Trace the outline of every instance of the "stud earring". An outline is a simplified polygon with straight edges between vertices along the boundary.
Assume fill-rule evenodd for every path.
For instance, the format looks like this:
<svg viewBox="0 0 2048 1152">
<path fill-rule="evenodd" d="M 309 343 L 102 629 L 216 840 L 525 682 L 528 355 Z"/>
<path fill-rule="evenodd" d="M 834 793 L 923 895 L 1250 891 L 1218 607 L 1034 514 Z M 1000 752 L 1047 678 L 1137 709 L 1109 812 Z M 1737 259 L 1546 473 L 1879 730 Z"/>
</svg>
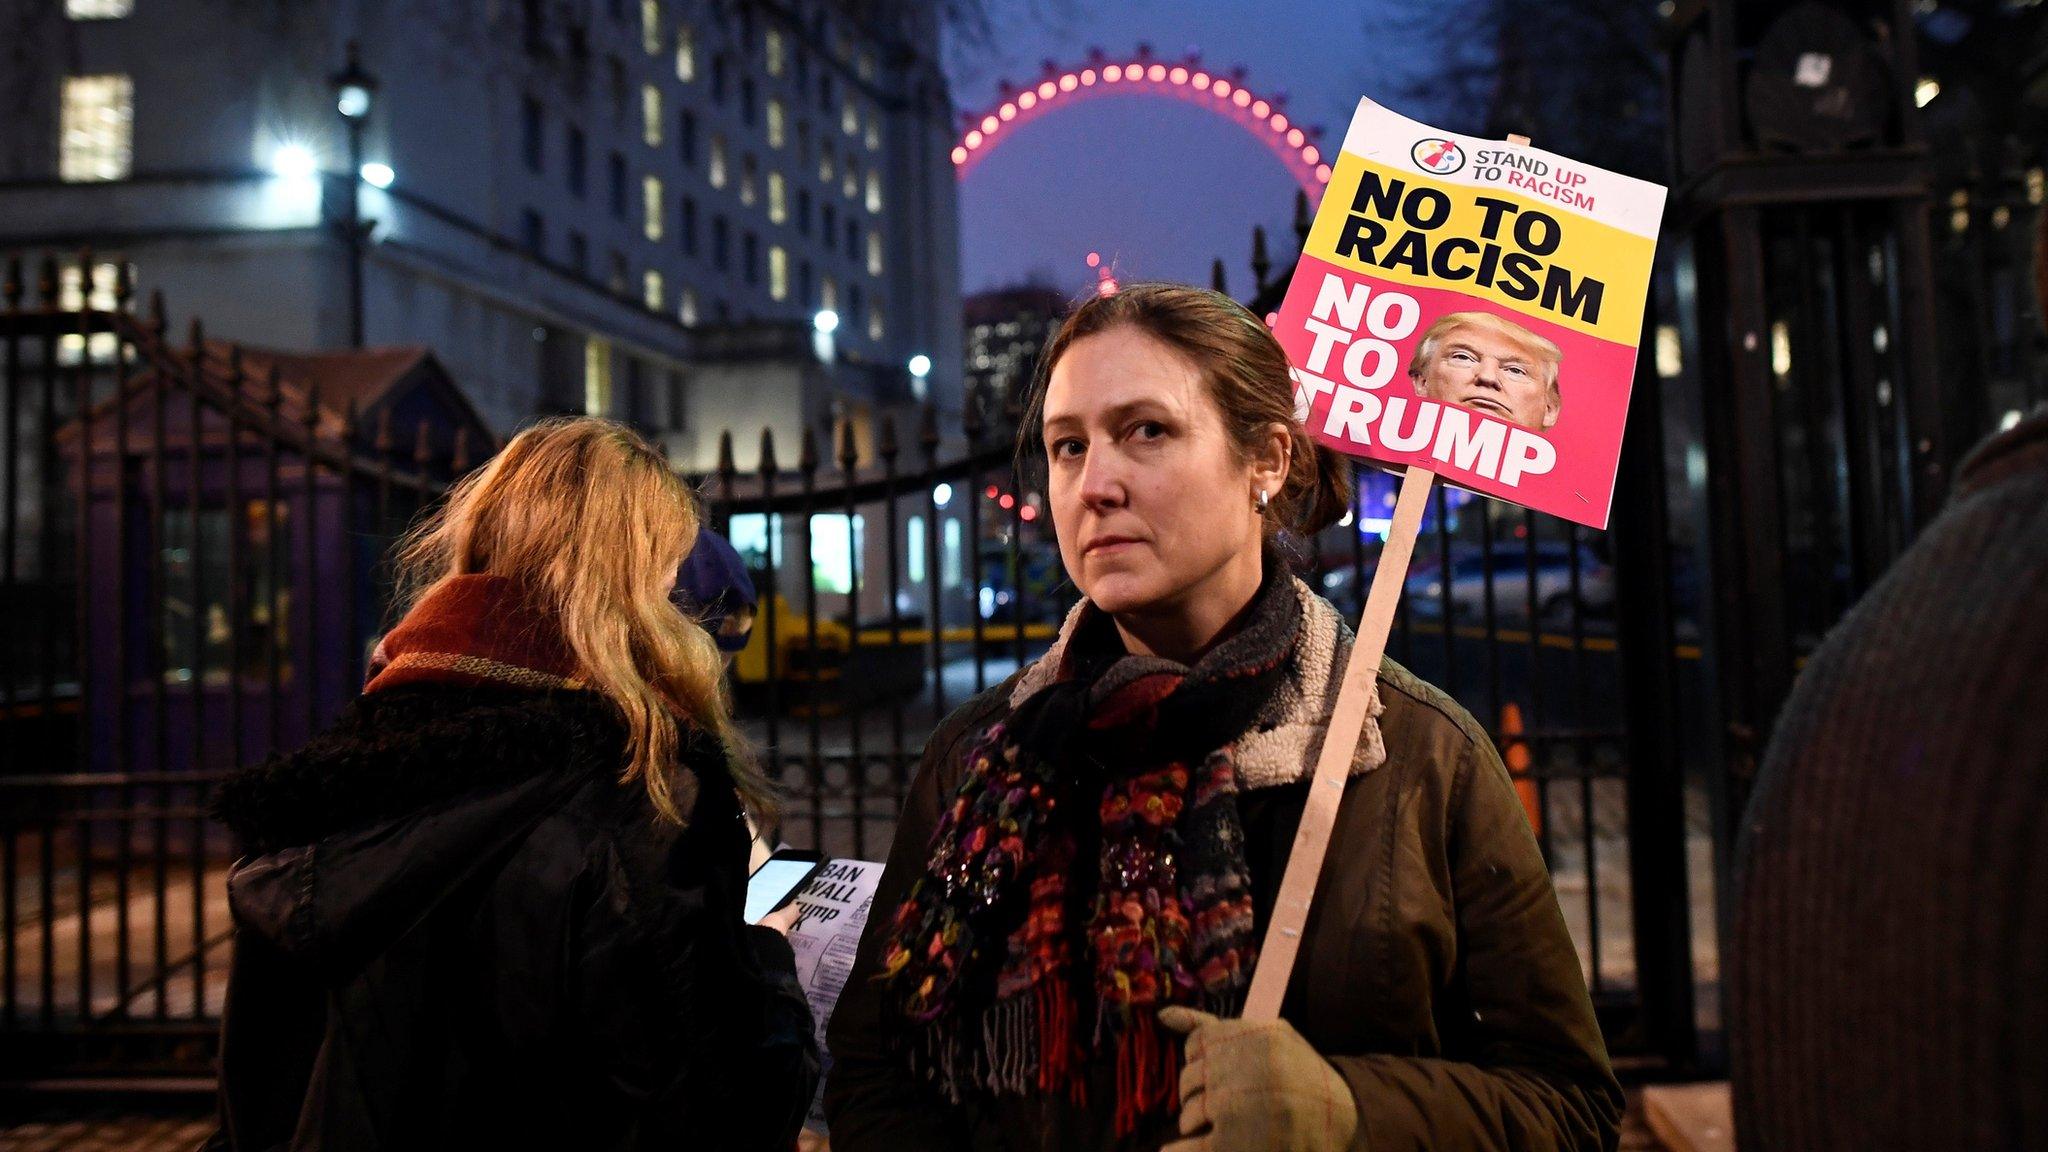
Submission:
<svg viewBox="0 0 2048 1152">
<path fill-rule="evenodd" d="M 1262 514 L 1268 510 L 1270 501 L 1269 493 L 1262 489 L 1257 492 L 1257 508 Z"/>
</svg>

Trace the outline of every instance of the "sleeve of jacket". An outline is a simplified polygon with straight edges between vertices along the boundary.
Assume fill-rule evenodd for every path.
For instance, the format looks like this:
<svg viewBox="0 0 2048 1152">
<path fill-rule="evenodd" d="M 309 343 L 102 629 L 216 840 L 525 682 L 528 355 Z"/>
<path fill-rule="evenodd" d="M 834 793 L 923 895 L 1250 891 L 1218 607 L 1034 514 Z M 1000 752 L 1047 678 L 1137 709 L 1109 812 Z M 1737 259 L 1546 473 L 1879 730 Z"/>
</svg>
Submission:
<svg viewBox="0 0 2048 1152">
<path fill-rule="evenodd" d="M 707 1147 L 788 1152 L 816 1091 L 820 1069 L 809 1004 L 796 980 L 793 954 L 787 941 L 771 929 L 739 924 L 737 908 L 719 894 L 714 883 L 650 885 L 611 858 L 584 879 L 590 887 L 576 931 L 570 1006 L 587 1058 L 628 1098 L 643 1101 L 639 1146 Z"/>
<path fill-rule="evenodd" d="M 886 865 L 850 976 L 827 1028 L 831 1064 L 825 1088 L 825 1111 L 833 1152 L 930 1152 L 967 1147 L 964 1134 L 951 1129 L 947 1105 L 933 1088 L 917 1080 L 890 1049 L 882 1018 L 883 998 L 875 977 L 879 969 L 879 951 L 896 910 L 925 869 L 928 844 L 942 807 L 957 784 L 957 766 L 967 743 L 995 718 L 995 700 L 1007 698 L 1007 683 L 964 705 L 931 737 L 899 818 Z"/>
<path fill-rule="evenodd" d="M 1617 1144 L 1623 1103 L 1582 976 L 1580 960 L 1559 908 L 1547 867 L 1508 774 L 1489 741 L 1471 741 L 1452 785 L 1447 834 L 1458 938 L 1453 986 L 1440 991 L 1436 1014 L 1445 1056 L 1436 1058 L 1371 1055 L 1330 1057 L 1353 1091 L 1360 1121 L 1354 1149 L 1387 1152 L 1415 1150 L 1612 1150 Z"/>
</svg>

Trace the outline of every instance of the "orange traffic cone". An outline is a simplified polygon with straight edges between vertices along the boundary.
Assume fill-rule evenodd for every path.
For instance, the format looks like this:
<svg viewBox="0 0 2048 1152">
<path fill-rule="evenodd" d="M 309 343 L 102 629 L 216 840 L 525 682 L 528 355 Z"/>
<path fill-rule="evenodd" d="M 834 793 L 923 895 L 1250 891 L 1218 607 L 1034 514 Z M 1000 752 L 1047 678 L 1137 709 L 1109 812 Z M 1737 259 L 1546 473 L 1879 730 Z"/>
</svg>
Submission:
<svg viewBox="0 0 2048 1152">
<path fill-rule="evenodd" d="M 1540 836 L 1543 828 L 1538 783 L 1528 774 L 1534 758 L 1528 742 L 1521 738 L 1526 730 L 1518 703 L 1509 702 L 1503 706 L 1500 722 L 1501 752 L 1533 830 Z"/>
</svg>

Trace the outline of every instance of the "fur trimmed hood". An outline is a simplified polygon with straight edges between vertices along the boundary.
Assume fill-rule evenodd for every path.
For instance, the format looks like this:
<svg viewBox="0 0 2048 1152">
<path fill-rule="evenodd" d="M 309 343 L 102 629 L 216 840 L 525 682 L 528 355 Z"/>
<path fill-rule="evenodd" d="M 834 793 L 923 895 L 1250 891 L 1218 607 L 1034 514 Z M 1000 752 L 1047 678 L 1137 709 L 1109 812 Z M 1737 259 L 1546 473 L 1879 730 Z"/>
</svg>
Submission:
<svg viewBox="0 0 2048 1152">
<path fill-rule="evenodd" d="M 1289 673 L 1251 728 L 1234 746 L 1241 787 L 1249 789 L 1290 784 L 1314 772 L 1351 650 L 1353 634 L 1336 609 L 1296 577 L 1289 580 L 1302 606 L 1301 633 Z M 1052 647 L 1020 674 L 1009 696 L 1011 710 L 1055 680 L 1069 643 L 1085 613 L 1096 610 L 1085 598 L 1069 612 Z M 1383 710 L 1376 677 L 1368 707 L 1368 719 L 1349 770 L 1353 776 L 1376 769 L 1387 760 L 1378 718 Z"/>
</svg>

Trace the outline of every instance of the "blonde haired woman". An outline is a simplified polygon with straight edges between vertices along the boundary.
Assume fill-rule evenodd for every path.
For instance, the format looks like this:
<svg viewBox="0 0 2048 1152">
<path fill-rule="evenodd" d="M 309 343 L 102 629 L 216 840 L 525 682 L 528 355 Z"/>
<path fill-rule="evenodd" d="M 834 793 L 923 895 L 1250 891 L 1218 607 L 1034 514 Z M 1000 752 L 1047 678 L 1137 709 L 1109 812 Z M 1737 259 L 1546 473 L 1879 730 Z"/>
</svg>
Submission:
<svg viewBox="0 0 2048 1152">
<path fill-rule="evenodd" d="M 788 942 L 741 919 L 750 843 L 742 812 L 767 813 L 769 789 L 736 751 L 715 643 L 667 600 L 678 565 L 699 527 L 692 496 L 655 451 L 619 424 L 574 418 L 526 429 L 409 537 L 400 553 L 406 616 L 380 643 L 363 697 L 308 747 L 237 775 L 223 786 L 217 809 L 248 851 L 228 881 L 238 931 L 222 1048 L 222 1145 L 234 1148 L 536 1147 L 593 1149 L 789 1149 L 816 1082 L 817 1057 Z"/>
</svg>

